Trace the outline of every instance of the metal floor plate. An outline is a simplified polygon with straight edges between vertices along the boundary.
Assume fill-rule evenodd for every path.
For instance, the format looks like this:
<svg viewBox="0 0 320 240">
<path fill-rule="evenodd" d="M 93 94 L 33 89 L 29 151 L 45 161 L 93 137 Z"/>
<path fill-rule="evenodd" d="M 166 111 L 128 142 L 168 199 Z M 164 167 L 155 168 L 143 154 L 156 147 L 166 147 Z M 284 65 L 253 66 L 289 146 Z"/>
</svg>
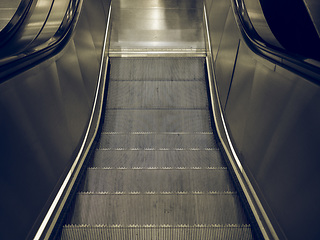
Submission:
<svg viewBox="0 0 320 240">
<path fill-rule="evenodd" d="M 171 1 L 165 0 L 155 1 L 137 0 L 139 1 L 125 0 L 115 0 L 113 3 L 113 21 L 110 46 L 110 56 L 123 56 L 125 55 L 147 53 L 147 55 L 153 52 L 158 52 L 170 54 L 174 53 L 179 54 L 183 53 L 192 54 L 205 54 L 203 24 L 203 16 L 202 1 L 181 1 L 175 0 Z"/>
</svg>

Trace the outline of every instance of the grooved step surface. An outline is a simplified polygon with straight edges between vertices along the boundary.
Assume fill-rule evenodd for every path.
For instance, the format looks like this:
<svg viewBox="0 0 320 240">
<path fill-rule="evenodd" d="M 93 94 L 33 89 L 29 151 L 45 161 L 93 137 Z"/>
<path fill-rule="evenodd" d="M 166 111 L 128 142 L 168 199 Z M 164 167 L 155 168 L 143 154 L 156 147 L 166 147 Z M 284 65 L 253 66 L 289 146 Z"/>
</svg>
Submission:
<svg viewBox="0 0 320 240">
<path fill-rule="evenodd" d="M 116 8 L 127 8 L 131 9 L 140 8 L 157 8 L 161 7 L 164 8 L 190 9 L 197 8 L 202 9 L 203 7 L 203 2 L 201 1 L 191 1 L 171 0 L 152 1 L 148 0 L 138 0 L 134 1 L 134 2 L 129 0 L 125 1 L 121 0 L 123 1 L 114 1 L 113 5 L 115 9 Z"/>
<path fill-rule="evenodd" d="M 225 163 L 222 161 L 220 153 L 218 150 L 187 150 L 183 151 L 179 150 L 164 150 L 166 151 L 158 150 L 151 151 L 147 150 L 138 150 L 134 151 L 130 150 L 96 150 L 94 158 L 90 166 L 97 167 L 123 167 L 127 168 L 146 167 L 165 167 L 169 168 L 182 167 L 190 168 L 195 167 L 225 167 Z"/>
<path fill-rule="evenodd" d="M 109 240 L 120 239 L 159 240 L 196 240 L 201 239 L 228 240 L 232 239 L 243 240 L 249 240 L 253 239 L 250 226 L 248 225 L 211 225 L 191 226 L 187 225 L 183 226 L 92 226 L 88 225 L 84 226 L 74 225 L 63 226 L 63 230 L 61 240 L 70 239 L 86 240 L 88 239 L 96 240 L 105 239 Z"/>
<path fill-rule="evenodd" d="M 103 129 L 93 159 L 82 182 L 80 190 L 72 206 L 72 213 L 67 217 L 69 226 L 65 226 L 62 233 L 62 239 L 162 239 L 252 239 L 251 229 L 228 171 L 219 151 L 212 130 L 207 93 L 204 58 L 110 58 L 111 67 Z"/>
<path fill-rule="evenodd" d="M 143 225 L 154 224 L 158 225 L 165 224 L 173 225 L 186 224 L 190 225 L 199 224 L 247 224 L 246 218 L 242 209 L 237 195 L 233 194 L 102 194 L 97 194 L 79 193 L 76 199 L 73 216 L 71 220 L 70 224 L 86 224 L 93 225 L 97 224 L 112 225 L 118 224 L 127 225 L 134 224 Z"/>
<path fill-rule="evenodd" d="M 102 133 L 99 144 L 98 149 L 115 149 L 119 148 L 126 149 L 192 149 L 205 149 L 218 148 L 212 133 L 208 134 L 201 134 L 195 133 L 181 134 L 177 133 L 171 134 L 164 133 L 152 134 L 107 134 Z"/>
<path fill-rule="evenodd" d="M 113 70 L 110 74 L 110 81 L 178 81 L 204 81 L 205 77 L 204 73 L 205 67 L 204 59 L 194 58 L 159 58 L 161 59 L 153 58 L 131 58 L 130 61 L 126 61 L 120 58 L 113 58 L 111 62 L 111 66 Z M 153 74 L 149 74 L 152 70 Z M 124 68 L 128 71 L 123 71 Z"/>
<path fill-rule="evenodd" d="M 118 109 L 114 110 L 108 109 L 105 115 L 105 123 L 103 127 L 104 132 L 152 132 L 211 132 L 212 130 L 209 112 L 209 109 L 201 110 L 183 110 L 179 109 L 171 110 L 128 110 Z"/>
<path fill-rule="evenodd" d="M 188 108 L 186 109 L 194 108 L 207 109 L 208 105 L 208 101 L 206 93 L 206 86 L 205 82 L 195 81 L 109 81 L 109 89 L 107 101 L 107 108 L 111 109 L 116 108 L 134 109 L 137 108 L 154 108 L 158 109 L 175 108 Z"/>
<path fill-rule="evenodd" d="M 102 168 L 95 169 L 89 168 L 86 177 L 82 191 L 87 192 L 149 192 L 192 192 L 196 191 L 205 192 L 214 192 L 218 191 L 222 192 L 229 191 L 235 191 L 228 172 L 227 169 L 100 169 Z"/>
</svg>

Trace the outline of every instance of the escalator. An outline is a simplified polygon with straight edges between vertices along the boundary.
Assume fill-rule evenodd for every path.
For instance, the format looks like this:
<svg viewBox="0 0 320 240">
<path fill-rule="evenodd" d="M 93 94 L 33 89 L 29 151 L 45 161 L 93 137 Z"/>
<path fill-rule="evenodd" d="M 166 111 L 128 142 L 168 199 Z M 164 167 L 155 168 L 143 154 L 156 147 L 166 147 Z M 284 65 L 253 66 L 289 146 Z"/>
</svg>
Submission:
<svg viewBox="0 0 320 240">
<path fill-rule="evenodd" d="M 253 239 L 251 228 L 225 163 L 221 156 L 213 134 L 208 100 L 204 58 L 111 58 L 109 83 L 104 120 L 100 140 L 69 214 L 67 222 L 62 231 L 61 239 Z"/>
<path fill-rule="evenodd" d="M 128 0 L 54 0 L 23 0 L 19 6 L 17 12 L 0 34 L 0 152 L 2 167 L 0 171 L 0 186 L 2 190 L 0 201 L 0 239 L 315 239 L 320 235 L 317 225 L 320 196 L 317 184 L 320 180 L 319 170 L 320 114 L 320 77 L 317 44 L 308 46 L 308 38 L 303 45 L 307 51 L 289 47 L 286 43 L 292 43 L 290 34 L 284 41 L 272 27 L 263 1 L 253 0 L 176 0 L 172 1 Z M 316 0 L 304 0 L 305 12 L 311 20 L 307 24 L 319 35 L 319 27 Z"/>
</svg>

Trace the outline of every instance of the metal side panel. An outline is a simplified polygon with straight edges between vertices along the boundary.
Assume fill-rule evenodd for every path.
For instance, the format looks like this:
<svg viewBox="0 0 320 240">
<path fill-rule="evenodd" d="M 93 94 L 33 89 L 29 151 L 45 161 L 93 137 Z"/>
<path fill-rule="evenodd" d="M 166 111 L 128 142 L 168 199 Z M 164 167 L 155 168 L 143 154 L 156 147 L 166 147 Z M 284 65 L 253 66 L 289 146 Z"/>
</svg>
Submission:
<svg viewBox="0 0 320 240">
<path fill-rule="evenodd" d="M 87 44 L 76 44 L 71 40 L 59 54 L 30 69 L 19 74 L 0 85 L 0 150 L 2 166 L 0 176 L 0 186 L 4 190 L 0 201 L 1 214 L 0 221 L 2 227 L 0 234 L 0 239 L 37 239 L 46 230 L 53 230 L 45 224 L 57 221 L 49 219 L 54 211 L 57 203 L 60 199 L 56 197 L 71 166 L 81 149 L 89 123 L 90 117 L 95 99 L 102 55 L 100 50 L 98 56 L 93 56 L 97 59 L 95 69 L 87 74 L 83 74 L 78 56 L 83 56 L 86 52 L 97 53 L 92 41 Z M 90 16 L 80 14 L 80 20 L 74 33 L 74 38 L 81 36 L 81 32 L 88 30 L 82 18 L 86 18 Z M 100 42 L 104 41 L 105 24 L 102 29 L 96 29 L 90 33 L 99 35 L 91 38 L 98 39 L 101 35 Z M 92 4 L 102 4 L 98 1 L 93 2 L 85 1 L 82 8 L 86 8 Z M 107 18 L 104 14 L 97 16 L 105 23 Z M 100 75 L 103 79 L 103 68 Z M 43 17 L 42 13 L 37 17 Z"/>
<path fill-rule="evenodd" d="M 303 238 L 314 239 L 319 235 L 319 228 L 315 227 L 320 210 L 315 203 L 319 201 L 320 193 L 317 185 L 319 181 L 319 149 L 317 145 L 320 136 L 319 119 L 320 115 L 319 111 L 320 89 L 318 84 L 310 81 L 296 72 L 287 70 L 280 66 L 258 56 L 248 48 L 240 34 L 235 37 L 235 32 L 229 32 L 225 29 L 224 37 L 241 42 L 238 49 L 221 44 L 216 62 L 212 64 L 213 57 L 209 51 L 208 62 L 208 71 L 217 71 L 211 75 L 210 84 L 217 128 L 223 145 L 239 179 L 265 239 L 299 239 Z M 227 100 L 221 91 L 220 83 L 229 81 L 229 75 L 233 75 Z M 223 64 L 227 61 L 234 63 L 222 74 L 217 74 L 218 66 Z M 220 51 L 230 51 L 230 56 L 219 60 Z M 209 32 L 210 28 L 207 28 L 209 34 L 213 36 L 215 32 Z M 234 62 L 234 53 L 238 56 Z"/>
</svg>

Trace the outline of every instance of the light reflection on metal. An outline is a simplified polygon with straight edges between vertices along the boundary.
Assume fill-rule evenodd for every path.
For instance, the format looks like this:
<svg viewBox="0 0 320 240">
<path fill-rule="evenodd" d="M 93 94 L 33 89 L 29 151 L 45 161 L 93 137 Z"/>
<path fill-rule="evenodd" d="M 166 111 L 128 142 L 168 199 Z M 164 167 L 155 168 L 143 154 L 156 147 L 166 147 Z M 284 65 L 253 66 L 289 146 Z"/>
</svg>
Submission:
<svg viewBox="0 0 320 240">
<path fill-rule="evenodd" d="M 95 96 L 89 122 L 88 127 L 83 140 L 81 147 L 75 160 L 56 196 L 34 238 L 37 240 L 42 238 L 49 239 L 52 230 L 58 218 L 63 206 L 59 205 L 58 205 L 61 200 L 63 201 L 62 205 L 64 204 L 68 196 L 65 191 L 70 191 L 73 186 L 75 179 L 75 174 L 78 174 L 82 164 L 84 160 L 83 156 L 85 149 L 86 143 L 87 145 L 89 140 L 90 147 L 94 138 L 88 139 L 89 133 L 92 127 L 94 115 L 97 110 L 99 106 L 97 106 L 100 89 L 101 83 L 105 79 L 106 75 L 108 60 L 107 51 L 107 47 L 110 29 L 111 11 L 111 5 L 110 5 L 107 25 L 104 38 L 103 46 L 103 50 L 100 62 L 99 79 L 98 77 L 97 87 L 95 92 Z M 45 229 L 49 226 L 49 220 L 53 217 L 51 224 L 47 233 L 44 233 Z M 55 211 L 59 212 L 54 216 L 53 215 Z M 96 127 L 94 136 L 98 130 Z M 45 236 L 42 235 L 45 234 Z"/>
<path fill-rule="evenodd" d="M 252 211 L 262 234 L 265 239 L 279 239 L 262 204 L 259 199 L 244 169 L 236 151 L 235 150 L 229 134 L 229 132 L 226 124 L 221 105 L 219 99 L 219 93 L 218 89 L 217 82 L 214 77 L 213 57 L 211 48 L 210 33 L 208 23 L 208 18 L 206 12 L 206 7 L 204 3 L 204 13 L 205 35 L 206 46 L 208 47 L 207 52 L 208 56 L 206 58 L 208 77 L 210 96 L 211 105 L 213 109 L 213 113 L 215 124 L 219 137 L 224 148 L 227 154 L 234 172 L 235 173 Z M 225 137 L 222 137 L 222 131 L 225 135 Z M 219 123 L 221 120 L 221 124 Z"/>
</svg>

